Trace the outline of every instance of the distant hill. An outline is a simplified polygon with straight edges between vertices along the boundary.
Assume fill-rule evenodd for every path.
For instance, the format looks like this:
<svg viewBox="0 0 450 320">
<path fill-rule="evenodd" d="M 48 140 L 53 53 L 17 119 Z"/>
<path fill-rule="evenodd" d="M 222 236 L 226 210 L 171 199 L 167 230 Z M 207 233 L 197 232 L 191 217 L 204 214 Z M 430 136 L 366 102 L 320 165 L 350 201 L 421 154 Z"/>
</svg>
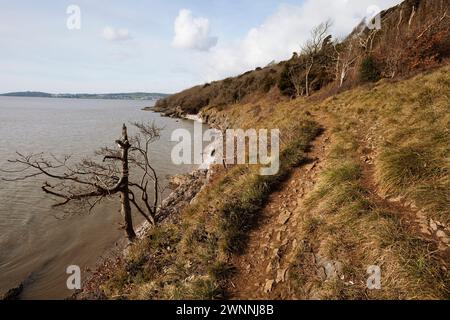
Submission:
<svg viewBox="0 0 450 320">
<path fill-rule="evenodd" d="M 41 92 L 28 91 L 26 92 L 15 92 L 3 94 L 0 95 L 3 96 L 7 96 L 24 97 L 44 97 L 48 98 L 52 97 L 52 94 Z"/>
<path fill-rule="evenodd" d="M 129 93 L 121 93 L 99 94 L 52 94 L 43 92 L 27 91 L 25 92 L 14 92 L 2 94 L 0 96 L 23 97 L 34 97 L 57 98 L 61 98 L 84 99 L 104 99 L 127 100 L 158 100 L 164 98 L 168 96 L 168 94 L 156 93 L 145 93 L 141 92 Z"/>
</svg>

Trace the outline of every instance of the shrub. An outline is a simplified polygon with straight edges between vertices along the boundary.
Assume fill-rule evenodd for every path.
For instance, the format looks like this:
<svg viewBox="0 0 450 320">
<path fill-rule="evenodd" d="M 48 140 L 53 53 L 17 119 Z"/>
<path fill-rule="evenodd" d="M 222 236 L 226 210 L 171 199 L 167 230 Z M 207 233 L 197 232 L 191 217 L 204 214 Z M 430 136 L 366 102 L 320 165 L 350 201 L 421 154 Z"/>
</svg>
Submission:
<svg viewBox="0 0 450 320">
<path fill-rule="evenodd" d="M 362 61 L 359 72 L 360 74 L 360 80 L 364 82 L 375 82 L 379 80 L 380 78 L 380 72 L 377 66 L 375 59 L 371 56 L 368 56 Z"/>
<path fill-rule="evenodd" d="M 262 91 L 265 93 L 269 92 L 271 89 L 276 83 L 276 79 L 275 79 L 269 74 L 263 79 L 262 84 Z"/>
<path fill-rule="evenodd" d="M 286 64 L 283 69 L 283 70 L 280 75 L 279 81 L 278 82 L 278 86 L 280 90 L 281 93 L 286 96 L 295 96 L 296 93 L 295 88 L 290 78 L 289 73 L 289 66 L 290 65 Z"/>
</svg>

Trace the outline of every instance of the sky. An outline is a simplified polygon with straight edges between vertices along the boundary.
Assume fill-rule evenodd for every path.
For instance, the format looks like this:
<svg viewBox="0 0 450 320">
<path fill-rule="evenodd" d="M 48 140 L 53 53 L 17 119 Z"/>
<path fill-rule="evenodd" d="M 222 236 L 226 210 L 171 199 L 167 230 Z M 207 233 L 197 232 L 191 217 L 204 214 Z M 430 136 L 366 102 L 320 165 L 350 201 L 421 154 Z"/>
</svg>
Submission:
<svg viewBox="0 0 450 320">
<path fill-rule="evenodd" d="M 164 0 L 123 0 L 42 0 L 38 1 L 24 0 L 7 1 L 0 0 L 0 93 L 19 91 L 41 91 L 55 93 L 90 93 L 151 92 L 174 93 L 192 86 L 237 75 L 257 67 L 263 67 L 274 60 L 279 61 L 287 59 L 295 52 L 299 51 L 313 27 L 330 18 L 333 23 L 331 32 L 335 38 L 341 38 L 348 34 L 358 23 L 377 9 L 382 10 L 397 4 L 402 0 L 288 0 L 284 1 L 266 0 Z"/>
</svg>

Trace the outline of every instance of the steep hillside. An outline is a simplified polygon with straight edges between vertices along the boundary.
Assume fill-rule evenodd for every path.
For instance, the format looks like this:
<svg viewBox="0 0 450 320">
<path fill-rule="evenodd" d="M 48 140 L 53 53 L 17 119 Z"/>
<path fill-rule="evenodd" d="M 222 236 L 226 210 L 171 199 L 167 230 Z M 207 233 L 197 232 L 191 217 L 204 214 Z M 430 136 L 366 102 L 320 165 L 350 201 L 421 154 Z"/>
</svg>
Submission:
<svg viewBox="0 0 450 320">
<path fill-rule="evenodd" d="M 232 104 L 254 102 L 263 97 L 268 98 L 275 102 L 287 98 L 309 95 L 322 89 L 322 94 L 330 94 L 352 88 L 365 82 L 377 81 L 382 78 L 403 78 L 440 65 L 450 56 L 450 3 L 445 0 L 407 0 L 399 5 L 381 13 L 381 29 L 370 29 L 363 23 L 359 26 L 342 42 L 332 40 L 331 36 L 327 37 L 328 30 L 320 37 L 311 35 L 311 40 L 316 40 L 303 45 L 303 49 L 289 60 L 247 72 L 239 76 L 198 86 L 161 100 L 156 105 L 155 110 L 170 115 L 195 114 L 207 107 L 221 108 Z M 304 80 L 308 71 L 308 81 Z"/>
<path fill-rule="evenodd" d="M 278 97 L 277 83 L 281 72 L 282 65 L 274 65 L 247 72 L 237 77 L 224 79 L 226 80 L 217 81 L 194 87 L 182 92 L 168 97 L 157 102 L 154 111 L 163 112 L 169 115 L 197 114 L 203 108 L 209 106 L 222 107 L 233 104 L 254 101 L 266 96 L 271 96 Z"/>
<path fill-rule="evenodd" d="M 302 100 L 290 103 L 291 107 L 309 111 L 326 131 L 315 141 L 309 156 L 313 163 L 293 170 L 292 176 L 272 195 L 260 214 L 264 223 L 250 234 L 249 247 L 245 254 L 231 259 L 238 271 L 231 279 L 227 288 L 235 298 L 282 299 L 448 299 L 450 295 L 450 275 L 448 271 L 450 260 L 450 218 L 448 202 L 450 195 L 449 129 L 450 119 L 450 67 L 445 67 L 438 71 L 394 84 L 385 80 L 372 87 L 356 89 L 327 99 L 320 103 Z M 367 290 L 366 283 L 368 266 L 380 266 L 382 274 L 382 290 Z"/>
<path fill-rule="evenodd" d="M 429 74 L 394 83 L 386 80 L 337 95 L 320 102 L 304 98 L 272 105 L 263 102 L 230 106 L 219 112 L 230 119 L 230 124 L 242 127 L 279 127 L 283 133 L 282 169 L 278 176 L 260 177 L 256 167 L 236 166 L 225 170 L 220 166 L 216 168 L 206 188 L 196 197 L 196 201 L 179 212 L 177 218 L 150 230 L 131 250 L 127 256 L 114 262 L 115 267 L 99 271 L 104 277 L 95 279 L 86 297 L 142 299 L 286 298 L 315 299 L 450 299 L 450 237 L 448 202 L 450 195 L 450 132 L 450 68 L 446 66 Z M 382 274 L 382 290 L 367 290 L 366 285 L 368 266 L 380 266 Z"/>
<path fill-rule="evenodd" d="M 449 21 L 445 11 L 448 1 L 418 1 L 408 1 L 383 13 L 383 21 L 391 26 L 374 35 L 368 30 L 354 30 L 358 37 L 345 40 L 343 46 L 364 36 L 373 44 L 369 52 L 355 50 L 357 55 L 341 83 L 339 78 L 322 81 L 322 72 L 311 72 L 310 96 L 299 90 L 297 98 L 283 97 L 279 82 L 290 66 L 304 63 L 305 56 L 298 55 L 289 61 L 234 78 L 191 89 L 161 101 L 158 108 L 174 115 L 199 112 L 210 124 L 223 128 L 278 128 L 281 132 L 281 170 L 276 176 L 259 176 L 258 166 L 215 166 L 209 173 L 208 183 L 192 201 L 167 220 L 149 231 L 131 247 L 127 255 L 105 265 L 91 281 L 80 297 L 117 299 L 450 299 L 450 213 L 448 203 L 450 196 L 450 68 L 447 64 L 448 49 Z M 394 69 L 385 64 L 391 51 L 385 50 L 394 35 L 390 31 L 410 39 L 398 46 L 401 54 Z M 375 266 L 381 270 L 381 288 L 372 291 L 367 288 L 368 271 Z M 264 76 L 279 77 L 269 90 L 263 89 Z M 314 57 L 327 57 L 330 43 L 328 39 Z M 236 100 L 236 88 L 252 88 L 246 95 Z M 375 66 L 377 78 L 361 80 L 361 75 L 371 75 Z M 328 63 L 326 59 L 315 69 L 320 71 Z M 422 36 L 428 39 L 422 48 Z"/>
</svg>

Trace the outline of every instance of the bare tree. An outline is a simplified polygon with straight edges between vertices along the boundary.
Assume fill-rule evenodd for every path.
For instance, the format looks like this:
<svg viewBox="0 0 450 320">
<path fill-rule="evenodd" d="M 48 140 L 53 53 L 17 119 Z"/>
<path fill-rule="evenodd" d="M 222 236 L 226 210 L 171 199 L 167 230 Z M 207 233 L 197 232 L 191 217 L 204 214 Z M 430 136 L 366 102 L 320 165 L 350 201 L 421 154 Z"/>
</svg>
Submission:
<svg viewBox="0 0 450 320">
<path fill-rule="evenodd" d="M 339 82 L 339 87 L 342 87 L 350 72 L 354 67 L 355 62 L 358 58 L 359 52 L 357 46 L 355 42 L 356 38 L 353 37 L 348 40 L 346 44 L 338 43 L 333 44 L 334 53 L 332 58 L 335 63 L 334 71 L 335 75 L 335 79 Z"/>
<path fill-rule="evenodd" d="M 128 237 L 132 242 L 136 237 L 133 225 L 131 205 L 151 224 L 155 225 L 159 195 L 162 191 L 159 184 L 157 173 L 151 163 L 150 154 L 150 144 L 159 139 L 161 129 L 152 124 L 136 123 L 133 124 L 138 130 L 138 134 L 130 140 L 128 136 L 127 127 L 123 125 L 121 138 L 116 141 L 118 149 L 105 147 L 95 153 L 101 157 L 101 163 L 91 159 L 86 159 L 71 165 L 71 156 L 65 156 L 62 160 L 52 155 L 46 156 L 42 153 L 26 155 L 19 153 L 17 159 L 7 161 L 12 165 L 11 169 L 1 171 L 14 177 L 1 179 L 7 181 L 20 181 L 42 176 L 48 178 L 51 182 L 46 181 L 41 188 L 47 194 L 55 198 L 56 202 L 52 207 L 62 207 L 72 204 L 76 205 L 78 210 L 87 209 L 91 212 L 102 200 L 120 194 L 121 211 L 124 221 L 124 228 Z M 130 167 L 136 169 L 130 177 Z M 140 193 L 140 200 L 136 197 Z M 150 195 L 154 197 L 150 202 Z"/>
<path fill-rule="evenodd" d="M 316 62 L 317 55 L 321 50 L 325 40 L 329 36 L 328 33 L 330 28 L 332 24 L 330 20 L 322 23 L 312 29 L 310 39 L 306 41 L 302 48 L 302 53 L 305 57 L 305 90 L 306 96 L 310 96 L 310 73 Z"/>
<path fill-rule="evenodd" d="M 297 64 L 290 65 L 288 68 L 288 73 L 289 79 L 292 84 L 294 87 L 296 95 L 296 97 L 299 97 L 303 95 L 305 90 L 304 91 L 304 86 L 303 84 L 304 80 L 302 70 L 302 66 L 300 62 L 300 64 L 296 63 Z"/>
<path fill-rule="evenodd" d="M 373 50 L 374 41 L 379 31 L 378 29 L 368 30 L 370 29 L 363 29 L 357 36 L 358 38 L 360 47 L 363 49 L 366 54 L 371 54 Z"/>
<path fill-rule="evenodd" d="M 450 18 L 447 12 L 447 10 L 446 8 L 442 8 L 437 17 L 430 22 L 419 34 L 416 39 L 420 39 L 422 37 L 429 31 L 433 28 L 440 25 L 441 22 L 446 21 L 444 20 Z"/>
</svg>

